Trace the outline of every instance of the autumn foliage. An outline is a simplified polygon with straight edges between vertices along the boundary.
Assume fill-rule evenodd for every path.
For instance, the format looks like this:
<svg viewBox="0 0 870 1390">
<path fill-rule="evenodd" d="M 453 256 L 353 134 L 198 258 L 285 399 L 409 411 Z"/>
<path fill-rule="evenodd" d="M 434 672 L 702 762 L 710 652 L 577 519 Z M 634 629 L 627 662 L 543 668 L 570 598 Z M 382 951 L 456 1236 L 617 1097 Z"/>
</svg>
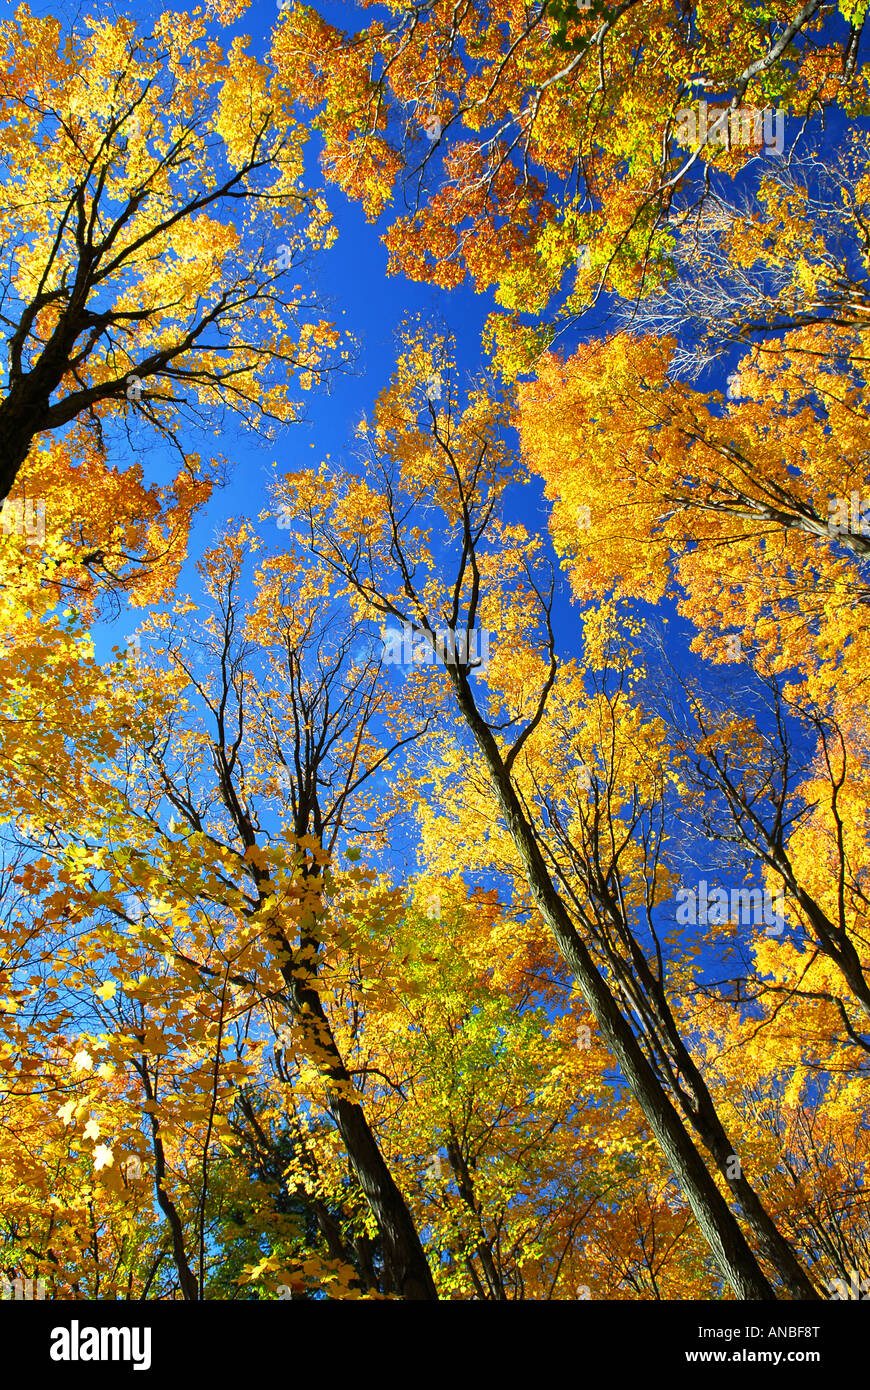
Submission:
<svg viewBox="0 0 870 1390">
<path fill-rule="evenodd" d="M 402 4 L 396 0 L 339 29 L 311 5 L 285 4 L 259 46 L 226 30 L 247 16 L 240 2 L 134 20 L 37 18 L 24 4 L 0 24 L 0 272 L 5 368 L 0 395 L 0 763 L 0 1263 L 7 1279 L 43 1280 L 47 1298 L 79 1300 L 821 1300 L 870 1286 L 867 1075 L 870 1050 L 868 607 L 870 417 L 866 415 L 870 177 L 860 137 L 825 147 L 822 114 L 848 125 L 867 109 L 861 7 L 594 5 Z M 345 197 L 361 202 L 395 273 L 450 294 L 467 283 L 488 294 L 473 371 L 458 333 L 416 318 L 400 324 L 387 372 L 363 376 L 367 410 L 348 427 L 346 453 L 302 466 L 292 450 L 245 475 L 247 515 L 221 506 L 241 439 L 295 450 L 305 391 L 315 424 L 352 345 L 311 290 L 307 270 L 341 254 L 332 209 Z M 735 106 L 770 104 L 816 128 L 785 169 L 742 148 L 680 148 L 677 117 L 702 81 Z M 123 608 L 139 639 L 106 630 Z"/>
</svg>

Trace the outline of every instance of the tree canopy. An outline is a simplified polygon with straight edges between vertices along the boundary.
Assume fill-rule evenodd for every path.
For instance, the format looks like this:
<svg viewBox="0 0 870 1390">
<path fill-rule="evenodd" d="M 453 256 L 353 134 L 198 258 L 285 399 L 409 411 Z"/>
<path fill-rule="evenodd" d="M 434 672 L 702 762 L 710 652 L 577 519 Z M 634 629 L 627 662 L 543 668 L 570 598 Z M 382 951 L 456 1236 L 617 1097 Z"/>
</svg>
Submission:
<svg viewBox="0 0 870 1390">
<path fill-rule="evenodd" d="M 40 1282 L 50 1299 L 141 1301 L 811 1301 L 864 1297 L 870 1286 L 867 1185 L 870 983 L 866 604 L 870 555 L 870 419 L 864 405 L 870 303 L 863 4 L 501 4 L 363 3 L 345 30 L 317 6 L 283 3 L 267 33 L 244 35 L 248 6 L 229 0 L 185 15 L 37 17 L 24 4 L 0 24 L 0 307 L 6 361 L 0 392 L 0 1259 L 5 1279 Z M 386 274 L 431 287 L 435 309 L 388 323 L 372 283 L 370 320 L 337 327 L 368 238 Z M 686 132 L 705 101 L 718 102 L 725 137 Z"/>
</svg>

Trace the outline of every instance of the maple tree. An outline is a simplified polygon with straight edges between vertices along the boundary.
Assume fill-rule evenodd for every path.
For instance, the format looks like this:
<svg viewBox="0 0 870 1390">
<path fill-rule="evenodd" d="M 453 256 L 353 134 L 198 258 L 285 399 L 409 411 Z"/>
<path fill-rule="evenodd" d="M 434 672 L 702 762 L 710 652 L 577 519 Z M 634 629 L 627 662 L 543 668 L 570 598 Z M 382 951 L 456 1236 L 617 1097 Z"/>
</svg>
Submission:
<svg viewBox="0 0 870 1390">
<path fill-rule="evenodd" d="M 616 317 L 635 332 L 677 339 L 671 368 L 680 375 L 692 379 L 736 346 L 754 343 L 756 351 L 745 363 L 770 362 L 781 352 L 781 343 L 770 335 L 805 326 L 825 323 L 862 330 L 867 322 L 866 252 L 862 228 L 866 204 L 866 160 L 861 141 L 851 132 L 836 149 L 821 148 L 821 141 L 808 135 L 800 159 L 767 162 L 752 192 L 725 185 L 671 219 L 673 241 L 670 272 L 646 299 L 622 307 Z M 738 370 L 729 379 L 729 399 L 739 399 L 743 389 Z"/>
<path fill-rule="evenodd" d="M 755 153 L 753 143 L 718 142 L 709 134 L 686 146 L 678 116 L 710 88 L 735 113 L 768 107 L 797 116 L 838 106 L 853 114 L 866 109 L 866 73 L 856 60 L 864 6 L 823 7 L 818 0 L 763 8 L 658 5 L 631 0 L 585 7 L 491 3 L 456 6 L 434 0 L 411 7 L 394 0 L 358 30 L 342 29 L 305 4 L 283 6 L 272 47 L 278 79 L 309 109 L 324 140 L 324 172 L 377 218 L 404 190 L 411 210 L 393 217 L 384 234 L 392 271 L 452 288 L 468 277 L 479 290 L 492 286 L 501 309 L 488 323 L 505 371 L 514 372 L 550 342 L 557 327 L 582 313 L 609 288 L 632 298 L 658 285 L 667 273 L 674 236 L 668 220 L 671 209 L 705 195 L 711 169 L 735 176 Z"/>
<path fill-rule="evenodd" d="M 870 975 L 867 934 L 866 464 L 867 166 L 860 134 L 794 145 L 788 164 L 752 163 L 759 142 L 686 138 L 686 112 L 708 87 L 740 118 L 770 106 L 811 126 L 817 112 L 855 121 L 866 109 L 862 6 L 583 4 L 386 4 L 345 33 L 308 5 L 282 4 L 259 59 L 244 36 L 221 42 L 245 0 L 219 0 L 205 12 L 60 24 L 21 7 L 0 25 L 2 284 L 8 372 L 0 396 L 4 533 L 0 542 L 0 1124 L 0 1267 L 70 1300 L 811 1300 L 858 1297 L 870 1283 L 866 1192 Z M 342 461 L 280 471 L 258 517 L 224 517 L 205 546 L 195 525 L 222 472 L 202 438 L 232 418 L 270 440 L 301 416 L 295 393 L 327 381 L 349 349 L 304 284 L 307 260 L 336 240 L 330 208 L 307 174 L 313 134 L 328 178 L 381 223 L 392 271 L 449 291 L 469 280 L 495 302 L 483 337 L 490 360 L 468 377 L 449 332 L 405 323 L 390 374 Z M 126 603 L 149 611 L 136 636 L 99 657 L 96 623 Z M 731 351 L 741 354 L 725 394 L 708 383 Z M 605 332 L 586 311 L 613 309 Z"/>
<path fill-rule="evenodd" d="M 414 626 L 422 646 L 443 663 L 457 707 L 485 763 L 494 797 L 529 888 L 672 1168 L 723 1270 L 735 1289 L 770 1298 L 771 1289 L 678 1114 L 679 1109 L 711 1153 L 778 1274 L 797 1297 L 814 1297 L 813 1286 L 748 1181 L 669 1004 L 651 908 L 669 890 L 657 829 L 662 755 L 632 750 L 632 762 L 652 770 L 651 805 L 645 806 L 636 781 L 621 765 L 623 737 L 613 725 L 627 690 L 603 691 L 594 743 L 604 761 L 602 798 L 596 789 L 591 824 L 586 824 L 576 765 L 589 776 L 573 738 L 568 744 L 573 773 L 560 766 L 556 785 L 569 788 L 567 802 L 545 800 L 537 818 L 529 808 L 545 796 L 533 751 L 551 723 L 560 731 L 569 716 L 550 714 L 569 675 L 560 680 L 551 617 L 554 586 L 532 570 L 537 544 L 522 527 L 506 527 L 495 519 L 509 482 L 519 477 L 501 437 L 508 407 L 479 387 L 461 409 L 455 384 L 421 409 L 420 393 L 435 368 L 431 353 L 417 336 L 410 339 L 391 387 L 379 400 L 373 423 L 361 427 L 371 454 L 363 478 L 290 478 L 286 495 L 303 512 L 314 553 L 345 582 L 363 617 L 378 613 Z M 501 666 L 487 665 L 484 713 L 469 679 L 481 663 L 470 655 L 474 631 L 494 620 L 498 612 Z M 414 503 L 423 496 L 442 517 L 442 556 L 431 550 L 430 528 L 417 523 Z M 593 625 L 587 659 L 609 665 L 604 608 Z M 638 891 L 652 937 L 653 964 L 642 948 L 629 904 Z M 568 860 L 559 866 L 551 836 L 543 837 L 539 824 L 559 827 L 569 817 L 560 848 Z M 645 856 L 638 875 L 630 861 L 639 835 Z M 638 1013 L 646 1053 L 628 1020 Z M 628 728 L 636 738 L 641 714 L 628 714 Z M 678 1073 L 684 1080 L 673 1087 L 674 1107 L 665 1088 Z M 511 741 L 498 741 L 497 732 L 512 729 Z M 645 738 L 661 743 L 653 725 Z M 523 788 L 521 769 L 529 774 L 530 788 Z"/>
<path fill-rule="evenodd" d="M 868 1004 L 863 891 L 863 835 L 851 837 L 849 809 L 863 794 L 866 739 L 855 709 L 865 684 L 862 624 L 855 620 L 864 601 L 868 541 L 853 503 L 867 491 L 861 274 L 835 277 L 827 223 L 804 187 L 793 222 L 778 219 L 800 190 L 792 177 L 763 184 L 761 194 L 779 231 L 777 253 L 797 229 L 806 256 L 764 302 L 773 245 L 762 218 L 731 216 L 711 229 L 722 263 L 744 267 L 738 297 L 762 312 L 726 400 L 677 379 L 674 341 L 620 334 L 565 361 L 549 356 L 535 381 L 520 387 L 520 429 L 526 455 L 554 495 L 553 532 L 579 598 L 610 595 L 649 602 L 671 595 L 696 628 L 692 646 L 716 663 L 741 662 L 764 678 L 772 710 L 768 729 L 731 711 L 712 712 L 684 691 L 682 702 L 697 718 L 687 742 L 698 750 L 698 786 L 719 799 L 725 821 L 707 828 L 722 840 L 733 836 L 780 881 L 816 948 L 832 964 L 866 1022 Z M 864 257 L 861 207 L 864 161 L 844 186 L 839 221 L 846 266 Z M 793 746 L 808 737 L 815 750 L 815 766 L 802 765 Z M 822 874 L 808 845 L 825 846 Z"/>
<path fill-rule="evenodd" d="M 348 644 L 339 640 L 330 656 L 328 635 L 316 618 L 323 592 L 316 581 L 292 588 L 292 577 L 281 573 L 264 582 L 259 609 L 236 639 L 237 626 L 242 627 L 235 591 L 248 539 L 245 527 L 209 557 L 204 572 L 215 611 L 203 619 L 202 636 L 175 634 L 180 618 L 164 613 L 160 627 L 165 627 L 169 673 L 145 680 L 120 712 L 110 700 L 107 711 L 135 740 L 94 728 L 94 741 L 110 738 L 109 768 L 79 770 L 88 787 L 86 819 L 74 839 L 71 820 L 61 812 L 57 791 L 36 785 L 39 822 L 68 847 L 60 858 L 79 866 L 77 875 L 56 871 L 66 893 L 52 895 L 50 906 L 68 917 L 73 886 L 84 877 L 79 913 L 109 902 L 121 924 L 104 926 L 92 948 L 91 980 L 98 961 L 119 952 L 124 965 L 131 908 L 123 891 L 136 893 L 139 914 L 153 919 L 154 926 L 133 928 L 141 941 L 156 949 L 167 930 L 181 976 L 152 980 L 153 965 L 129 979 L 113 966 L 105 983 L 111 997 L 123 978 L 123 996 L 148 1003 L 132 1034 L 139 1038 L 144 1057 L 134 1045 L 132 1084 L 149 1116 L 155 1157 L 155 1193 L 170 1227 L 184 1297 L 195 1298 L 202 1285 L 206 1159 L 204 1156 L 199 1238 L 200 1273 L 197 1281 L 184 1240 L 183 1222 L 166 1187 L 163 1127 L 190 1113 L 215 1138 L 203 1140 L 205 1154 L 228 1122 L 225 1103 L 218 1105 L 218 1085 L 227 1086 L 237 1071 L 248 1076 L 247 1064 L 223 1064 L 219 1052 L 224 1025 L 245 1013 L 238 994 L 283 1008 L 298 1025 L 325 1088 L 329 1106 L 379 1223 L 394 1286 L 410 1297 L 434 1296 L 434 1286 L 414 1229 L 358 1102 L 314 983 L 318 972 L 324 869 L 339 831 L 345 803 L 362 788 L 391 750 L 381 749 L 366 732 L 384 702 L 372 687 L 371 669 L 348 663 Z M 203 1098 L 193 1094 L 183 1108 L 169 1097 L 158 1108 L 157 1080 L 146 1057 L 164 1055 L 170 1035 L 216 1049 L 212 1089 Z M 275 797 L 281 772 L 290 774 L 286 787 L 290 811 L 280 834 L 260 828 L 260 815 L 249 799 L 252 770 L 260 784 L 260 796 Z M 245 656 L 257 633 L 272 668 L 267 673 L 269 701 L 262 725 L 254 714 L 259 701 L 254 673 L 246 671 Z M 204 975 L 220 1008 L 204 1037 L 195 1019 L 195 997 Z M 90 828 L 103 815 L 109 827 L 122 818 L 122 844 L 90 850 Z M 213 652 L 214 671 L 203 681 L 185 653 L 194 642 Z M 202 729 L 181 693 L 189 688 L 211 730 Z M 155 820 L 161 802 L 172 809 L 168 833 Z M 187 1063 L 204 1082 L 208 1061 Z M 212 786 L 202 785 L 203 762 L 212 766 Z M 128 1039 L 132 1024 L 119 1015 L 116 1025 Z M 125 662 L 121 662 L 113 679 L 126 686 Z M 173 1016 L 173 1009 L 193 1010 L 188 1022 Z M 289 698 L 282 689 L 282 669 L 290 675 Z M 37 882 L 46 880 L 50 860 L 42 864 Z M 100 884 L 108 874 L 111 892 Z"/>
<path fill-rule="evenodd" d="M 306 390 L 322 372 L 338 341 L 335 327 L 310 314 L 302 286 L 291 279 L 314 250 L 329 245 L 334 234 L 322 197 L 304 187 L 304 127 L 290 120 L 266 66 L 250 56 L 240 40 L 225 55 L 202 16 L 159 14 L 145 39 L 129 19 L 91 20 L 68 36 L 55 18 L 37 18 L 23 5 L 0 25 L 4 170 L 0 214 L 4 247 L 0 269 L 8 376 L 0 408 L 0 500 L 6 497 L 36 438 L 86 415 L 98 435 L 121 428 L 133 441 L 153 431 L 180 455 L 186 472 L 196 479 L 200 461 L 179 439 L 179 422 L 201 415 L 209 426 L 226 410 L 258 427 L 295 418 L 291 380 Z M 229 19 L 240 9 L 232 2 L 221 7 Z"/>
</svg>

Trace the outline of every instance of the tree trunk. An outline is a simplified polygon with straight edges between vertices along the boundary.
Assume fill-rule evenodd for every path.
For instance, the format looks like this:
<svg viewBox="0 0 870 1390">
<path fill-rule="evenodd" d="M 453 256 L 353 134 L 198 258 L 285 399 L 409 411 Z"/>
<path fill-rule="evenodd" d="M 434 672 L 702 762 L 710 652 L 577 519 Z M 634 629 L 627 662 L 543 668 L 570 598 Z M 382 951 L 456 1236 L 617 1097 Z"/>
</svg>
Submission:
<svg viewBox="0 0 870 1390">
<path fill-rule="evenodd" d="M 393 1290 L 406 1299 L 420 1301 L 438 1300 L 438 1294 L 412 1215 L 385 1162 L 361 1106 L 347 1097 L 353 1085 L 333 1036 L 318 993 L 294 977 L 292 965 L 284 965 L 283 973 L 289 987 L 296 1020 L 313 1033 L 317 1049 L 325 1052 L 330 1060 L 321 1068 L 326 1075 L 329 1108 L 339 1130 L 347 1153 L 378 1226 Z"/>
<path fill-rule="evenodd" d="M 707 1085 L 680 1033 L 661 983 L 650 970 L 644 954 L 637 948 L 633 953 L 632 964 L 638 987 L 650 1001 L 660 1031 L 647 1029 L 648 1042 L 655 1036 L 684 1085 L 674 1084 L 672 1090 L 680 1110 L 715 1160 L 721 1174 L 730 1187 L 758 1241 L 760 1249 L 775 1269 L 793 1298 L 803 1300 L 818 1300 L 817 1292 L 793 1250 L 778 1229 L 755 1191 L 743 1173 L 737 1153 L 722 1123 Z M 624 933 L 629 930 L 617 899 L 598 884 L 596 895 L 613 923 Z M 733 1171 L 736 1158 L 738 1171 Z"/>
<path fill-rule="evenodd" d="M 154 1180 L 157 1201 L 169 1224 L 171 1236 L 174 1262 L 178 1273 L 184 1301 L 199 1301 L 201 1294 L 196 1277 L 188 1261 L 185 1247 L 183 1226 L 175 1206 L 164 1187 L 166 1172 L 165 1156 L 159 1122 L 153 1108 L 149 1113 L 155 1164 Z M 147 1101 L 153 1105 L 155 1101 L 154 1093 L 146 1063 L 137 1064 L 134 1060 L 134 1066 L 142 1081 Z"/>
<path fill-rule="evenodd" d="M 453 677 L 460 709 L 483 755 L 509 833 L 523 863 L 531 895 L 551 931 L 561 955 L 571 969 L 607 1043 L 680 1185 L 721 1271 L 740 1300 L 775 1300 L 776 1296 L 746 1240 L 738 1222 L 711 1175 L 582 940 L 578 934 L 551 879 L 539 847 L 523 811 L 492 734 L 476 707 L 464 674 Z"/>
</svg>

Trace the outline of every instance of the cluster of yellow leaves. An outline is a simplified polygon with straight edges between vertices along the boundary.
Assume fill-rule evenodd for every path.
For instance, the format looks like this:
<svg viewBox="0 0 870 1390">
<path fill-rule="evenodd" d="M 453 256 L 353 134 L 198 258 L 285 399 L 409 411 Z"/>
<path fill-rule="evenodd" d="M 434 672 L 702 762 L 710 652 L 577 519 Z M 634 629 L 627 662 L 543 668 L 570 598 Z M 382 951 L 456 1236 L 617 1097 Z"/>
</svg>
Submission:
<svg viewBox="0 0 870 1390">
<path fill-rule="evenodd" d="M 804 22 L 787 64 L 766 62 L 771 43 L 766 17 L 748 2 L 721 12 L 710 6 L 696 7 L 689 23 L 678 8 L 627 3 L 606 16 L 580 13 L 570 29 L 577 46 L 570 53 L 554 38 L 555 24 L 544 5 L 534 11 L 498 0 L 455 6 L 439 0 L 412 14 L 397 0 L 388 19 L 372 18 L 354 31 L 340 29 L 306 4 L 287 5 L 273 34 L 272 56 L 281 80 L 308 109 L 324 141 L 324 170 L 375 219 L 408 183 L 416 194 L 411 212 L 393 217 L 385 234 L 392 271 L 451 289 L 469 277 L 479 289 L 492 286 L 507 315 L 492 315 L 489 331 L 508 373 L 519 368 L 547 342 L 539 321 L 519 328 L 521 314 L 540 315 L 567 284 L 565 314 L 583 310 L 604 276 L 620 294 L 648 293 L 665 274 L 674 237 L 667 218 L 676 185 L 703 169 L 678 142 L 679 116 L 702 78 L 713 91 L 731 92 L 745 72 L 752 76 L 742 104 L 802 115 L 821 105 L 866 109 L 866 75 L 858 64 L 844 73 L 839 33 L 821 10 Z M 728 150 L 705 146 L 701 160 L 734 176 L 753 155 L 750 147 L 737 144 Z M 782 24 L 795 17 L 786 7 Z"/>
</svg>

